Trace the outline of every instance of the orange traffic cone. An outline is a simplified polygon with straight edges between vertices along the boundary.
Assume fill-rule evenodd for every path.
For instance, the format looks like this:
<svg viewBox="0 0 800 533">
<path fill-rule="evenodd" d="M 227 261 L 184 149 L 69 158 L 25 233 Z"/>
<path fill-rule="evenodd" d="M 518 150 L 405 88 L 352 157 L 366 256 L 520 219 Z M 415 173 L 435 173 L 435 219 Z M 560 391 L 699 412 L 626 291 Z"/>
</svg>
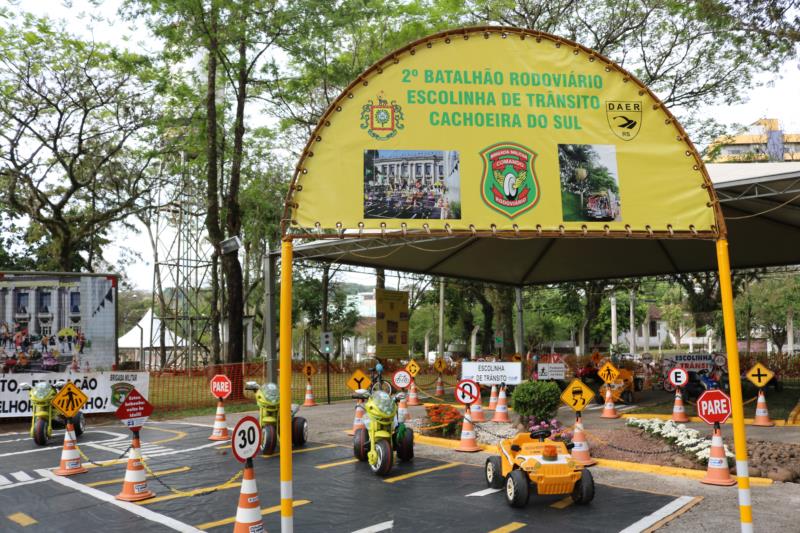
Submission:
<svg viewBox="0 0 800 533">
<path fill-rule="evenodd" d="M 673 409 L 671 421 L 678 423 L 685 423 L 690 421 L 686 414 L 684 405 L 682 399 L 680 388 L 676 388 L 676 391 Z"/>
<path fill-rule="evenodd" d="M 305 397 L 305 400 L 303 406 L 306 407 L 312 407 L 317 405 L 314 398 L 312 387 L 310 378 L 307 382 Z"/>
<path fill-rule="evenodd" d="M 409 389 L 407 405 L 410 406 L 416 406 L 420 405 L 417 389 L 415 383 L 415 381 L 412 377 L 411 383 Z"/>
<path fill-rule="evenodd" d="M 233 533 L 264 533 L 261 510 L 256 481 L 254 473 L 252 460 L 248 459 L 246 463 L 240 493 Z"/>
<path fill-rule="evenodd" d="M 493 422 L 509 423 L 510 421 L 508 414 L 506 391 L 505 386 L 501 386 L 500 388 L 497 402 L 493 418 L 490 420 Z"/>
<path fill-rule="evenodd" d="M 575 428 L 573 436 L 573 446 L 571 454 L 574 461 L 585 466 L 590 466 L 597 463 L 590 455 L 590 451 L 588 442 L 584 433 L 584 429 L 581 421 L 579 418 L 575 424 Z"/>
<path fill-rule="evenodd" d="M 599 416 L 602 418 L 608 418 L 615 419 L 620 417 L 616 410 L 612 394 L 610 388 L 606 388 L 605 402 L 602 414 Z"/>
<path fill-rule="evenodd" d="M 755 418 L 752 424 L 754 426 L 772 427 L 776 424 L 770 419 L 764 392 L 761 388 L 758 394 L 758 398 L 755 413 Z"/>
<path fill-rule="evenodd" d="M 59 467 L 53 472 L 57 475 L 66 476 L 83 473 L 88 471 L 81 463 L 81 458 L 76 446 L 76 439 L 72 422 L 70 420 L 67 424 Z"/>
<path fill-rule="evenodd" d="M 138 431 L 133 433 L 133 437 L 123 484 L 122 492 L 116 495 L 116 499 L 131 502 L 147 499 L 155 496 L 155 493 L 151 491 L 147 488 L 146 475 L 141 456 L 139 435 Z"/>
<path fill-rule="evenodd" d="M 230 439 L 227 426 L 223 402 L 220 398 L 218 402 L 212 433 L 208 440 L 217 441 L 224 441 Z"/>
<path fill-rule="evenodd" d="M 495 410 L 496 408 L 497 403 L 498 399 L 498 393 L 496 385 L 492 385 L 490 396 L 490 398 L 488 408 L 490 410 Z"/>
<path fill-rule="evenodd" d="M 347 432 L 347 434 L 353 436 L 356 430 L 360 428 L 365 428 L 363 421 L 363 415 L 365 412 L 363 405 L 363 400 L 358 399 L 356 404 L 355 411 L 353 426 L 351 430 Z M 398 412 L 399 414 L 399 407 Z"/>
<path fill-rule="evenodd" d="M 442 378 L 440 374 L 438 378 L 437 377 L 436 387 L 434 395 L 438 397 L 443 397 L 445 394 Z"/>
<path fill-rule="evenodd" d="M 403 422 L 411 419 L 410 418 L 409 413 L 407 405 L 407 400 L 405 396 L 403 396 L 398 405 L 398 412 L 397 414 L 399 422 Z"/>
<path fill-rule="evenodd" d="M 701 483 L 726 486 L 730 486 L 736 484 L 735 480 L 731 478 L 727 458 L 725 453 L 723 440 L 719 429 L 715 428 L 712 437 L 712 443 L 709 457 L 706 477 L 701 480 Z"/>
<path fill-rule="evenodd" d="M 478 387 L 478 397 L 474 404 L 470 404 L 471 418 L 472 422 L 480 423 L 486 421 L 485 414 L 482 408 L 482 398 L 481 394 L 480 387 Z"/>
<path fill-rule="evenodd" d="M 463 420 L 460 444 L 455 450 L 462 452 L 476 452 L 481 450 L 476 441 L 476 436 L 472 422 L 470 406 L 466 406 L 465 415 Z"/>
</svg>

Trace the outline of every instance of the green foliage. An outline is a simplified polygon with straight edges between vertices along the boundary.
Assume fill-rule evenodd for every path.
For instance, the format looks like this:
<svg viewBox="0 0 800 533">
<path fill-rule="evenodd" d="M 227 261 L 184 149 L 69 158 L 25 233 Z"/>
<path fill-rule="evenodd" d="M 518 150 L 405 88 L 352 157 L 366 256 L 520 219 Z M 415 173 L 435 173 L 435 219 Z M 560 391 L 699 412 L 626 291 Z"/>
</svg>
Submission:
<svg viewBox="0 0 800 533">
<path fill-rule="evenodd" d="M 512 396 L 512 404 L 515 411 L 522 417 L 533 417 L 537 420 L 548 420 L 555 416 L 557 410 L 560 403 L 560 397 L 561 391 L 555 381 L 526 381 L 515 387 Z"/>
</svg>

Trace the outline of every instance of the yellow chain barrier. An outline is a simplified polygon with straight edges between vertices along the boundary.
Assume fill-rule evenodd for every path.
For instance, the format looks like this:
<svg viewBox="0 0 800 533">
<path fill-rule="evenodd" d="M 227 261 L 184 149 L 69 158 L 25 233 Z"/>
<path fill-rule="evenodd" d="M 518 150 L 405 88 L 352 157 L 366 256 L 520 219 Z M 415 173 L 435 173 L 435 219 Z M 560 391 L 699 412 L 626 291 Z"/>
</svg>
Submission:
<svg viewBox="0 0 800 533">
<path fill-rule="evenodd" d="M 152 471 L 143 458 L 141 458 L 141 462 L 147 473 L 172 493 L 183 496 L 193 496 L 201 494 L 195 491 L 183 491 L 170 486 L 162 480 Z M 235 475 L 225 482 L 214 486 L 203 489 L 202 493 L 204 495 L 217 491 L 237 481 L 243 474 L 243 470 L 239 470 Z"/>
</svg>

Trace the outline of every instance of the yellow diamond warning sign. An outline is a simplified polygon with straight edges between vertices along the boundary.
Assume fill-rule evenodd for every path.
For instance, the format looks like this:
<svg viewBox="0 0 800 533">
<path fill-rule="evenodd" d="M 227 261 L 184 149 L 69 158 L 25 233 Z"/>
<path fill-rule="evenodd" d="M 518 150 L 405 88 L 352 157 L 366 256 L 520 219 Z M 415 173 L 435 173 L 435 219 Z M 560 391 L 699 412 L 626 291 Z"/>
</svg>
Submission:
<svg viewBox="0 0 800 533">
<path fill-rule="evenodd" d="M 369 389 L 371 382 L 370 378 L 360 369 L 356 369 L 347 382 L 347 386 L 352 390 L 355 391 L 359 389 Z"/>
<path fill-rule="evenodd" d="M 51 402 L 53 406 L 61 412 L 68 418 L 74 417 L 87 401 L 88 397 L 69 380 L 61 389 Z"/>
<path fill-rule="evenodd" d="M 443 358 L 437 358 L 433 365 L 435 370 L 440 373 L 444 372 L 446 368 L 446 363 Z"/>
<path fill-rule="evenodd" d="M 316 373 L 316 369 L 314 365 L 312 363 L 308 362 L 304 365 L 303 373 L 309 378 L 310 378 Z"/>
<path fill-rule="evenodd" d="M 757 363 L 747 372 L 746 376 L 756 387 L 761 388 L 765 387 L 770 380 L 774 377 L 774 373 L 764 365 L 761 363 Z"/>
<path fill-rule="evenodd" d="M 578 412 L 583 411 L 587 405 L 591 402 L 594 396 L 593 390 L 586 385 L 580 380 L 576 378 L 571 381 L 561 394 L 561 400 L 569 407 Z"/>
<path fill-rule="evenodd" d="M 609 383 L 615 381 L 619 375 L 619 370 L 609 361 L 602 366 L 598 372 L 598 374 L 604 382 Z"/>
<path fill-rule="evenodd" d="M 406 366 L 405 368 L 407 372 L 408 372 L 414 377 L 417 375 L 420 370 L 419 364 L 415 362 L 417 361 L 411 360 Z"/>
</svg>

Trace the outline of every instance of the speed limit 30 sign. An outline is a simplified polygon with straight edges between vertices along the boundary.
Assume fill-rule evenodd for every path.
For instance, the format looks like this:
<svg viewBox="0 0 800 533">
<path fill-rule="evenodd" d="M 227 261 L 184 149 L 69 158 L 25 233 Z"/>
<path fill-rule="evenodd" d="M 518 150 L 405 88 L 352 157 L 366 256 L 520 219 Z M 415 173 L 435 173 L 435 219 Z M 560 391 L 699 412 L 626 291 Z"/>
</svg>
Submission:
<svg viewBox="0 0 800 533">
<path fill-rule="evenodd" d="M 252 416 L 245 416 L 234 426 L 232 441 L 232 453 L 237 460 L 243 463 L 252 458 L 256 455 L 261 447 L 261 430 L 258 420 Z"/>
</svg>

